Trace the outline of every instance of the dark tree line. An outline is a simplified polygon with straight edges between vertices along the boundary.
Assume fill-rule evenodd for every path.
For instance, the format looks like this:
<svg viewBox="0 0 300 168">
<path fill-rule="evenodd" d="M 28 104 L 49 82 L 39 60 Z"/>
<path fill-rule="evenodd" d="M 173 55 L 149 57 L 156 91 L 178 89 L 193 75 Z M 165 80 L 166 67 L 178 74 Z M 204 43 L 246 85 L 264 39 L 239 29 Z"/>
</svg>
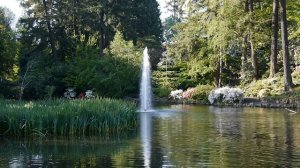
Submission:
<svg viewBox="0 0 300 168">
<path fill-rule="evenodd" d="M 130 62 L 127 66 L 121 60 L 133 55 L 137 56 L 134 60 L 138 60 L 140 56 L 135 53 L 145 46 L 159 46 L 162 42 L 162 27 L 160 19 L 160 12 L 156 0 L 132 0 L 128 1 L 110 0 L 39 0 L 25 0 L 20 2 L 25 11 L 25 15 L 19 19 L 16 35 L 10 28 L 10 23 L 4 23 L 0 22 L 5 27 L 5 31 L 10 33 L 10 37 L 3 38 L 5 42 L 15 42 L 18 46 L 15 55 L 11 57 L 7 54 L 11 53 L 8 47 L 4 47 L 6 51 L 1 53 L 1 58 L 12 58 L 13 62 L 10 66 L 6 65 L 1 66 L 1 78 L 6 80 L 16 84 L 11 94 L 26 98 L 42 98 L 54 96 L 62 96 L 65 89 L 69 87 L 73 87 L 80 92 L 86 89 L 93 89 L 100 94 L 121 97 L 130 90 L 132 92 L 135 88 L 136 83 L 127 83 L 128 87 L 118 88 L 118 93 L 109 93 L 101 90 L 99 85 L 104 83 L 105 80 L 110 81 L 112 75 L 119 74 L 126 66 L 137 67 L 137 61 Z M 13 69 L 13 63 L 16 67 L 15 70 L 18 77 L 13 80 L 2 72 Z M 123 49 L 118 52 L 114 52 L 115 48 L 111 48 L 111 44 L 114 39 L 116 43 L 124 43 Z M 133 77 L 137 78 L 138 71 L 134 68 L 137 72 L 128 75 L 128 79 Z M 123 39 L 115 38 L 116 32 L 121 32 Z M 8 19 L 7 16 L 0 18 L 3 22 Z M 126 41 L 132 41 L 134 46 L 128 45 Z M 126 75 L 114 77 L 124 78 Z M 114 65 L 111 65 L 109 61 L 113 61 Z M 127 52 L 124 54 L 123 50 Z"/>
</svg>

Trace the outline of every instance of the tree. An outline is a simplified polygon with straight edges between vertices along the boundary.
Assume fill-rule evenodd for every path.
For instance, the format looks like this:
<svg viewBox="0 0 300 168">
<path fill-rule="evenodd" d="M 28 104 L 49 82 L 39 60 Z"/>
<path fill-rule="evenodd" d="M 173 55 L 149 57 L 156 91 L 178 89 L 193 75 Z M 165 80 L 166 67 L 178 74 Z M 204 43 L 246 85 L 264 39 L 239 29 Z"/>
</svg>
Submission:
<svg viewBox="0 0 300 168">
<path fill-rule="evenodd" d="M 273 0 L 273 5 L 272 28 L 272 32 L 271 49 L 270 66 L 270 77 L 274 77 L 278 70 L 277 59 L 278 50 L 277 52 L 278 34 L 279 26 L 278 22 L 279 12 L 278 14 L 279 8 L 279 0 Z"/>
<path fill-rule="evenodd" d="M 284 77 L 285 91 L 291 91 L 293 86 L 292 77 L 291 78 L 290 61 L 289 55 L 288 36 L 287 26 L 286 7 L 286 0 L 280 0 L 280 4 L 281 20 L 281 28 L 282 40 L 283 58 Z"/>
<path fill-rule="evenodd" d="M 0 81 L 7 80 L 12 80 L 16 74 L 17 67 L 16 67 L 18 48 L 17 42 L 15 37 L 15 33 L 12 30 L 10 26 L 14 17 L 12 12 L 8 9 L 6 8 L 0 7 L 0 57 Z"/>
<path fill-rule="evenodd" d="M 48 12 L 48 7 L 46 1 L 47 0 L 42 0 L 43 9 L 44 11 L 44 15 L 46 22 L 49 36 L 49 40 L 52 52 L 51 53 L 53 58 L 54 58 L 58 57 L 56 55 L 56 49 L 55 45 L 54 36 L 51 24 L 51 20 L 52 20 L 50 17 L 49 10 Z"/>
<path fill-rule="evenodd" d="M 171 17 L 173 18 L 174 22 L 179 23 L 183 21 L 183 18 L 185 13 L 184 9 L 184 5 L 185 1 L 183 0 L 169 0 L 166 2 L 166 6 L 169 12 L 171 12 Z"/>
<path fill-rule="evenodd" d="M 119 26 L 116 26 L 119 31 L 123 33 L 126 40 L 133 40 L 134 44 L 141 43 L 147 39 L 152 38 L 156 43 L 160 45 L 163 39 L 162 38 L 163 33 L 162 24 L 160 18 L 159 3 L 155 0 L 135 0 L 133 1 L 121 1 L 125 4 L 120 4 L 119 12 L 117 12 L 117 16 L 119 17 L 118 22 Z"/>
</svg>

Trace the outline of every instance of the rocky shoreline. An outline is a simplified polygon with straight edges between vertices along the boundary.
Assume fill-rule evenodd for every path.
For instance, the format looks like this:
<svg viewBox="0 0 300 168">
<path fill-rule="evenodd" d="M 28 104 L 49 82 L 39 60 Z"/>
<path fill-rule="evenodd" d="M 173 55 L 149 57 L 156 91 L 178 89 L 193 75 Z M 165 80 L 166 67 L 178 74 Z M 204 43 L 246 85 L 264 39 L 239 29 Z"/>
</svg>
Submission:
<svg viewBox="0 0 300 168">
<path fill-rule="evenodd" d="M 283 99 L 281 100 L 277 99 L 263 98 L 265 99 L 249 98 L 244 98 L 243 102 L 235 104 L 215 104 L 213 105 L 220 106 L 226 106 L 245 107 L 254 107 L 273 108 L 300 108 L 300 100 L 288 99 Z M 206 105 L 210 105 L 209 103 L 204 101 L 186 100 L 176 100 L 164 99 L 160 98 L 154 100 L 154 103 L 161 104 L 191 104 Z"/>
<path fill-rule="evenodd" d="M 241 103 L 231 104 L 214 104 L 214 106 L 224 106 L 243 107 L 253 107 L 272 108 L 289 108 L 293 109 L 296 108 L 300 108 L 300 100 L 288 98 L 283 99 L 265 98 L 261 99 L 255 98 L 244 98 L 242 102 Z M 212 105 L 207 101 L 185 100 L 173 100 L 165 98 L 154 98 L 153 103 L 156 104 L 186 104 L 205 105 Z M 136 98 L 126 98 L 127 100 L 134 101 L 138 104 L 138 99 Z"/>
<path fill-rule="evenodd" d="M 275 108 L 300 108 L 300 100 L 288 99 L 290 98 L 284 99 L 280 99 L 282 100 L 276 99 L 272 99 L 268 98 L 260 99 L 249 98 L 245 98 L 242 104 L 243 106 L 250 107 L 258 107 Z"/>
</svg>

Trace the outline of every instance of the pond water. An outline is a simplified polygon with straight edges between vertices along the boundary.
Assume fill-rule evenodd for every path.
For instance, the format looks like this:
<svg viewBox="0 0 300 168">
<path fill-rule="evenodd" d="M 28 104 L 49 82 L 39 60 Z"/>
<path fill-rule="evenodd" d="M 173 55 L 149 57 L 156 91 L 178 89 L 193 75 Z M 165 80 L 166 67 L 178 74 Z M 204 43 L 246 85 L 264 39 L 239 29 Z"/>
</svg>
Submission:
<svg viewBox="0 0 300 168">
<path fill-rule="evenodd" d="M 141 113 L 141 126 L 139 130 L 117 136 L 95 137 L 72 139 L 36 139 L 32 141 L 17 141 L 5 138 L 0 138 L 0 167 L 112 167 L 300 167 L 300 114 L 290 113 L 284 109 L 242 108 L 238 108 L 184 105 L 159 107 L 157 108 L 167 108 L 175 110 L 162 110 L 161 112 Z"/>
</svg>

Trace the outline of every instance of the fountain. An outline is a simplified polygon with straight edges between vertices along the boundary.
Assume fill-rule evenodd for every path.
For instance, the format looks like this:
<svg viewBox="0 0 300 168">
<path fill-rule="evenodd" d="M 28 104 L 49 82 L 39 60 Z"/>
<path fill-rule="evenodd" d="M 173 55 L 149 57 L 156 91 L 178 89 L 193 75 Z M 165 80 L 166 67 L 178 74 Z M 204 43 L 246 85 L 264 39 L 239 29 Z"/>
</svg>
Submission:
<svg viewBox="0 0 300 168">
<path fill-rule="evenodd" d="M 148 168 L 149 166 L 150 168 L 151 160 L 151 140 L 152 134 L 151 132 L 152 128 L 152 123 L 151 125 L 152 119 L 152 113 L 147 113 L 152 111 L 152 98 L 151 77 L 151 66 L 147 46 L 144 50 L 143 54 L 142 75 L 140 86 L 140 112 L 148 112 L 146 113 L 141 113 L 140 118 L 141 116 L 141 136 L 143 149 L 144 167 Z"/>
<path fill-rule="evenodd" d="M 151 67 L 150 60 L 147 47 L 144 50 L 143 55 L 142 74 L 142 76 L 140 86 L 140 111 L 143 112 L 151 111 L 152 107 L 152 97 L 151 78 Z"/>
<path fill-rule="evenodd" d="M 147 168 L 151 167 L 151 158 L 152 152 L 151 154 L 152 144 L 151 146 L 152 140 L 152 116 L 156 115 L 159 116 L 167 116 L 171 113 L 172 114 L 174 114 L 175 110 L 171 109 L 162 109 L 156 110 L 152 108 L 152 97 L 151 76 L 151 67 L 150 60 L 147 47 L 144 50 L 143 55 L 142 74 L 140 86 L 140 108 L 139 112 L 143 112 L 140 114 L 141 128 L 140 126 L 142 145 L 143 149 L 144 167 Z"/>
</svg>

